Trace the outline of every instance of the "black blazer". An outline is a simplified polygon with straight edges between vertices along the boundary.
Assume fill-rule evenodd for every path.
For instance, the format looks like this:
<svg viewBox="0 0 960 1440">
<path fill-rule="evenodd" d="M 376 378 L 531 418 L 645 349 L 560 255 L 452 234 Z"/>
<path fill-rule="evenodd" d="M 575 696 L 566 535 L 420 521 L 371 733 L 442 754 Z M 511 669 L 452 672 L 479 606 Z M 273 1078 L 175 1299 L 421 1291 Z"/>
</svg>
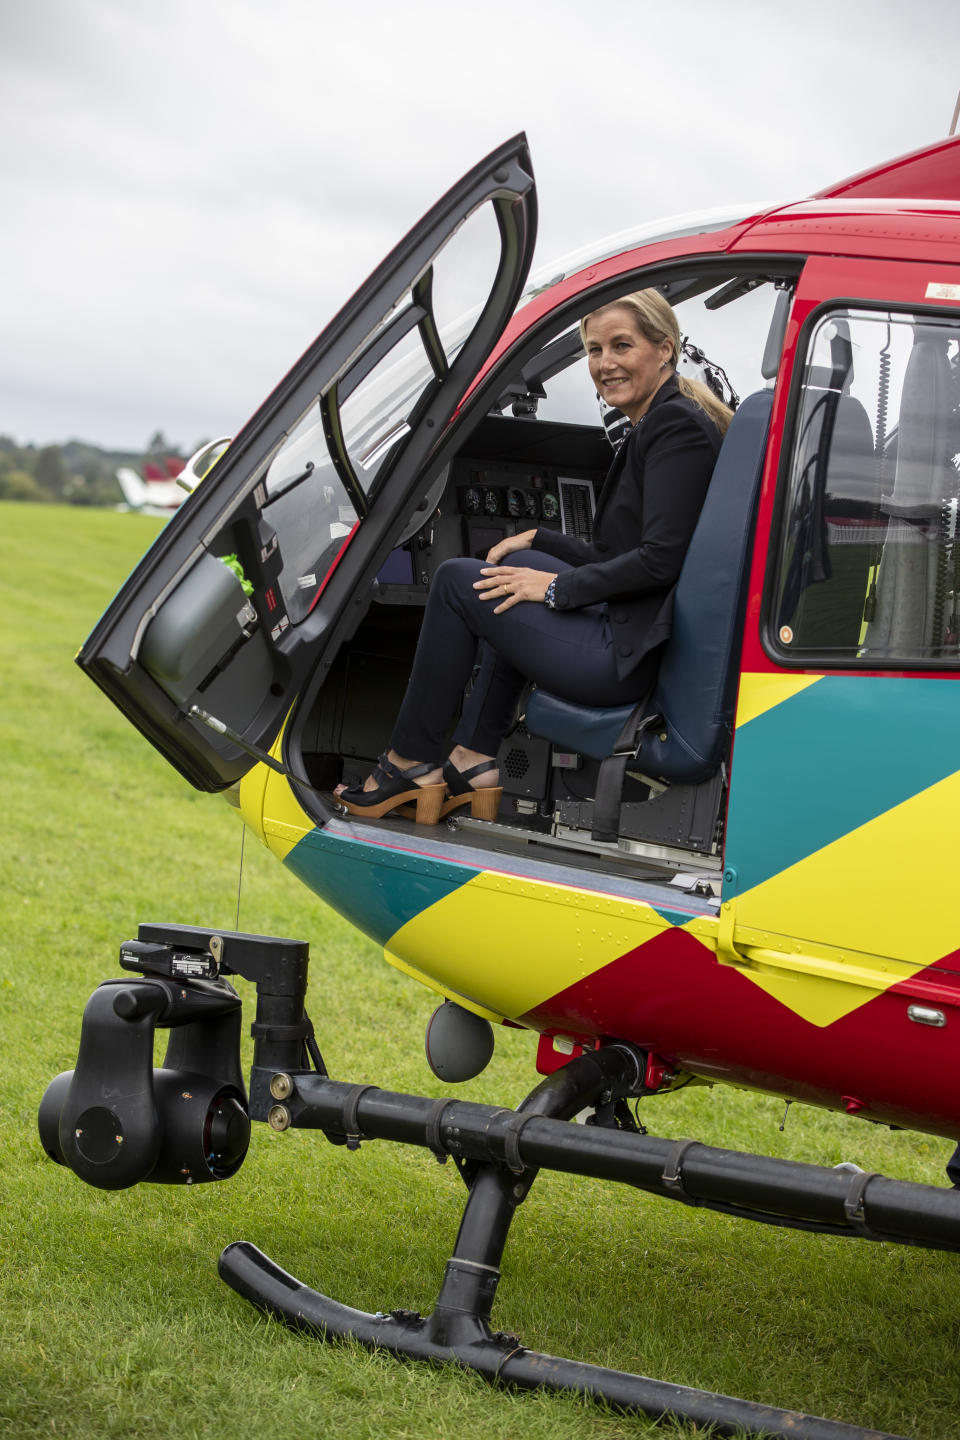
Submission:
<svg viewBox="0 0 960 1440">
<path fill-rule="evenodd" d="M 649 409 L 617 452 L 600 493 L 591 543 L 539 527 L 532 547 L 572 566 L 558 573 L 555 590 L 557 610 L 607 602 L 615 648 L 618 678 L 625 679 L 649 652 L 668 638 L 672 624 L 673 591 L 707 491 L 722 439 L 716 423 L 681 391 L 673 376 L 655 394 Z"/>
</svg>

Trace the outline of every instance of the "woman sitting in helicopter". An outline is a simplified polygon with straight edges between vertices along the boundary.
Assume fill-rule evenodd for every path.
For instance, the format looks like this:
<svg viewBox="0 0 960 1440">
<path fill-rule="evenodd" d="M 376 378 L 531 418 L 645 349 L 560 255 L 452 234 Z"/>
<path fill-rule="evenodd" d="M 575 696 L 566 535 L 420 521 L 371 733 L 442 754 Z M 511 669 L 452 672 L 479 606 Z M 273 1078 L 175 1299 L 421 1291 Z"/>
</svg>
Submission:
<svg viewBox="0 0 960 1440">
<path fill-rule="evenodd" d="M 514 720 L 520 693 L 529 681 L 577 704 L 617 707 L 640 700 L 653 686 L 662 645 L 671 631 L 672 596 L 731 414 L 706 386 L 675 375 L 681 339 L 674 310 L 658 291 L 646 288 L 588 314 L 580 325 L 591 378 L 602 400 L 626 414 L 633 427 L 616 454 L 598 499 L 591 543 L 541 527 L 505 538 L 491 548 L 485 561 L 463 558 L 444 562 L 431 589 L 408 686 L 386 753 L 362 786 L 339 787 L 337 797 L 349 812 L 375 818 L 415 800 L 417 822 L 434 823 L 452 810 L 469 803 L 474 818 L 494 819 L 501 799 L 495 754 Z M 472 673 L 481 640 L 479 668 L 442 767 L 440 763 L 446 732 Z"/>
</svg>

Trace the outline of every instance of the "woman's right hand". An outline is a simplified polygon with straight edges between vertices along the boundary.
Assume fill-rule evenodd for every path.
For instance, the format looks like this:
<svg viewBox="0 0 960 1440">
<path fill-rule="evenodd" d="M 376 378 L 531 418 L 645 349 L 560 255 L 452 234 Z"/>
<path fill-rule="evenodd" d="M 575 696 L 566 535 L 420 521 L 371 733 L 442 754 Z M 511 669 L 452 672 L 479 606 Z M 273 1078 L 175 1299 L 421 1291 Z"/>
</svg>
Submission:
<svg viewBox="0 0 960 1440">
<path fill-rule="evenodd" d="M 519 550 L 532 548 L 533 542 L 537 532 L 535 528 L 512 536 L 506 537 L 492 547 L 487 554 L 486 559 L 487 564 L 500 564 L 504 557 Z"/>
</svg>

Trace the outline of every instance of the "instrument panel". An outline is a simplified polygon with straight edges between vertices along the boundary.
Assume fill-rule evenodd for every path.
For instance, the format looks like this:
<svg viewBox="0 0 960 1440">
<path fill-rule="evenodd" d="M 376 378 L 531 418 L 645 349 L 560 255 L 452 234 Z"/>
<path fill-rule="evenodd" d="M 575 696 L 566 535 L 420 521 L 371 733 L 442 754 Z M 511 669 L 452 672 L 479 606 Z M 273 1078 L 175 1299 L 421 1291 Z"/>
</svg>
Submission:
<svg viewBox="0 0 960 1440">
<path fill-rule="evenodd" d="M 378 577 L 377 599 L 380 603 L 423 605 L 433 573 L 444 560 L 458 556 L 484 559 L 491 548 L 505 537 L 540 526 L 591 540 L 596 503 L 610 453 L 604 436 L 572 426 L 532 426 L 530 422 L 496 420 L 471 438 L 471 451 L 452 460 L 444 489 L 432 514 L 417 533 L 390 554 Z M 514 460 L 511 450 L 526 455 Z"/>
<path fill-rule="evenodd" d="M 458 512 L 463 518 L 463 553 L 481 558 L 499 538 L 535 527 L 556 528 L 588 541 L 592 538 L 592 525 L 595 508 L 595 486 L 591 478 L 560 475 L 554 468 L 532 472 L 514 466 L 473 464 L 461 461 L 455 469 L 452 481 Z"/>
<path fill-rule="evenodd" d="M 529 487 L 514 485 L 506 486 L 485 484 L 486 475 L 480 471 L 475 477 L 476 483 L 461 488 L 458 493 L 458 502 L 461 513 L 468 515 L 507 516 L 514 519 L 538 523 L 541 519 L 552 520 L 559 514 L 559 505 L 556 496 L 549 490 L 541 494 L 536 482 L 541 477 L 532 477 Z"/>
</svg>

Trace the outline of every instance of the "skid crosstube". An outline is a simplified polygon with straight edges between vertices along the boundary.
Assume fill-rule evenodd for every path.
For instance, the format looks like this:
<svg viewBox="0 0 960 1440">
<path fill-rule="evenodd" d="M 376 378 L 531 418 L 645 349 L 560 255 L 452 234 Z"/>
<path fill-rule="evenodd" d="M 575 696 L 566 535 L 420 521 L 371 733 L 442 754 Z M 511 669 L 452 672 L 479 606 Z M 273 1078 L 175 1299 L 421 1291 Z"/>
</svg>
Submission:
<svg viewBox="0 0 960 1440">
<path fill-rule="evenodd" d="M 266 1077 L 251 1076 L 251 1114 L 281 1130 L 289 1127 L 317 1129 L 355 1149 L 363 1139 L 381 1139 L 428 1148 L 441 1157 L 499 1165 L 521 1177 L 524 1195 L 539 1167 L 625 1183 L 662 1197 L 765 1223 L 835 1235 L 960 1252 L 960 1191 L 891 1179 L 878 1173 L 848 1171 L 714 1147 L 690 1140 L 677 1141 L 596 1125 L 570 1127 L 565 1119 L 612 1096 L 636 1093 L 642 1060 L 630 1046 L 612 1045 L 574 1059 L 539 1084 L 517 1111 L 453 1099 L 436 1100 L 337 1081 L 311 1073 L 273 1076 L 270 1082 L 286 1096 L 281 1104 L 263 1102 Z"/>
</svg>

